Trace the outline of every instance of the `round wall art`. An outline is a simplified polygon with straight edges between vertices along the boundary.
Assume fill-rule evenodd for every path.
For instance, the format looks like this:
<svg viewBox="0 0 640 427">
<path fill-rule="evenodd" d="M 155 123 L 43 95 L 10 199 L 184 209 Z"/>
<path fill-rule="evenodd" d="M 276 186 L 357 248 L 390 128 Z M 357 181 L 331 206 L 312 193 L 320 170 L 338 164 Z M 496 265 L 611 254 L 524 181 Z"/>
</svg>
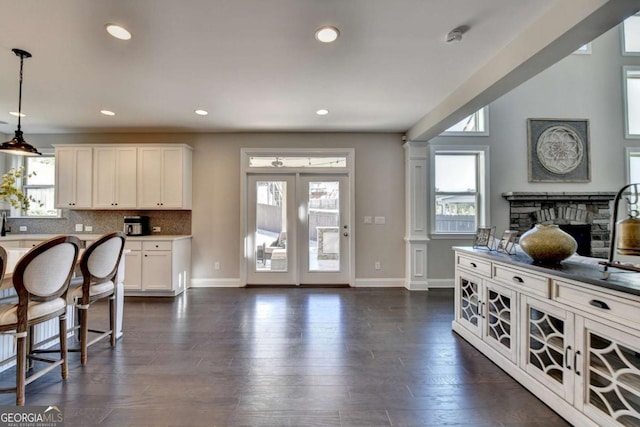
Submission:
<svg viewBox="0 0 640 427">
<path fill-rule="evenodd" d="M 588 120 L 528 119 L 529 166 L 529 182 L 590 182 L 589 156 Z"/>
</svg>

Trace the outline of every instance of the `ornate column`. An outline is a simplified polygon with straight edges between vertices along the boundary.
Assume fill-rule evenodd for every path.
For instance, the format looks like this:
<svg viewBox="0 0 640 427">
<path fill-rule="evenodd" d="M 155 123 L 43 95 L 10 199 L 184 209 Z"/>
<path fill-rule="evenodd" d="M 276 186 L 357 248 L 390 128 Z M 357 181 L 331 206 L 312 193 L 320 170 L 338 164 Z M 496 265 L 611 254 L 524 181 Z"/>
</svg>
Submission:
<svg viewBox="0 0 640 427">
<path fill-rule="evenodd" d="M 425 142 L 408 141 L 404 144 L 405 154 L 405 187 L 406 191 L 405 198 L 406 213 L 405 226 L 405 254 L 406 272 L 405 287 L 410 290 L 428 290 L 427 259 L 427 253 L 429 237 L 428 232 L 428 164 L 428 149 Z"/>
</svg>

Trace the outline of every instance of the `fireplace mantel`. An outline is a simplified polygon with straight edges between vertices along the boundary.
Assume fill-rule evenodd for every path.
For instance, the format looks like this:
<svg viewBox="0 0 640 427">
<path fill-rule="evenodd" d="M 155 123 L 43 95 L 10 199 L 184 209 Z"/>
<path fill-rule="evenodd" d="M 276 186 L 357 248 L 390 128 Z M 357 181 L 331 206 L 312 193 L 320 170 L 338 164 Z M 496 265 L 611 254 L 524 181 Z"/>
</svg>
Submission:
<svg viewBox="0 0 640 427">
<path fill-rule="evenodd" d="M 614 200 L 617 193 L 615 192 L 506 192 L 501 194 L 507 201 L 549 201 L 607 201 Z"/>
</svg>

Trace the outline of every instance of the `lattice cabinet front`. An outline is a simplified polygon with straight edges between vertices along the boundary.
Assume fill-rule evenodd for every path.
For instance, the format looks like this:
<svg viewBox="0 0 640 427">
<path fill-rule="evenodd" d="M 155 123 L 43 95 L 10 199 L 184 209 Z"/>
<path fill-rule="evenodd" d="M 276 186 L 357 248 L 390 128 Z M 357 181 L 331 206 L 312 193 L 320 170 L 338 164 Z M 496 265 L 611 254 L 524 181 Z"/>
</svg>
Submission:
<svg viewBox="0 0 640 427">
<path fill-rule="evenodd" d="M 602 425 L 640 426 L 640 338 L 585 318 L 584 340 L 586 370 L 582 386 L 584 393 L 582 401 L 584 412 Z"/>
<path fill-rule="evenodd" d="M 480 323 L 481 319 L 480 315 L 481 293 L 481 286 L 482 280 L 472 275 L 465 274 L 457 276 L 458 285 L 456 291 L 457 291 L 458 305 L 457 303 L 458 311 L 456 314 L 457 320 L 466 327 L 471 330 L 480 337 Z"/>
<path fill-rule="evenodd" d="M 522 340 L 523 350 L 521 354 L 521 364 L 527 372 L 567 401 L 572 402 L 574 378 L 572 368 L 575 347 L 573 343 L 573 314 L 528 296 L 523 295 L 521 301 L 522 322 L 521 329 L 523 335 Z"/>
<path fill-rule="evenodd" d="M 516 304 L 517 293 L 511 289 L 489 282 L 485 282 L 486 284 L 483 301 L 481 308 L 481 314 L 484 320 L 483 339 L 495 349 L 514 362 L 517 362 L 517 344 L 515 341 L 517 335 L 516 331 L 517 325 L 517 302 Z"/>
</svg>

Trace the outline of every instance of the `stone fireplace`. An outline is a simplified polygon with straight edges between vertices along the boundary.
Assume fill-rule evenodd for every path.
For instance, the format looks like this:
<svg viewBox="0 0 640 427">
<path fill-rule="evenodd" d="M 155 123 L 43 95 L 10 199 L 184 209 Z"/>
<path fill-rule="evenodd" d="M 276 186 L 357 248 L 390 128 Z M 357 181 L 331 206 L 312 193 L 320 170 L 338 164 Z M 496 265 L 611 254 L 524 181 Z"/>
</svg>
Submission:
<svg viewBox="0 0 640 427">
<path fill-rule="evenodd" d="M 615 199 L 616 192 L 508 192 L 501 195 L 510 202 L 510 229 L 518 231 L 520 235 L 538 223 L 547 224 L 557 224 L 576 239 L 579 244 L 579 255 L 607 258 L 610 243 L 611 227 L 611 211 L 610 202 Z"/>
</svg>

